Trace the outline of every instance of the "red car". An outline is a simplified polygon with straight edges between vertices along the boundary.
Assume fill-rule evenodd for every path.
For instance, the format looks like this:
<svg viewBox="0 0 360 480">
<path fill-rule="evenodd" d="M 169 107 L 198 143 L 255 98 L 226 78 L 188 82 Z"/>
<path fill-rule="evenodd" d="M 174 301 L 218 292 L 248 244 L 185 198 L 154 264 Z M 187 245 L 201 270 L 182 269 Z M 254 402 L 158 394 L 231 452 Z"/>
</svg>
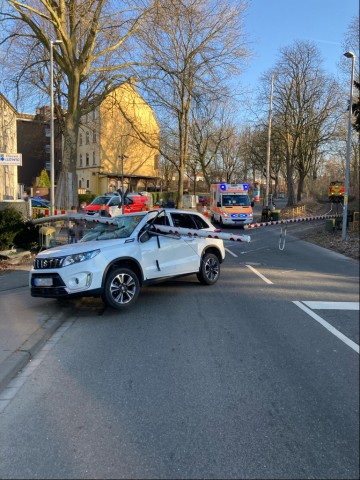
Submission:
<svg viewBox="0 0 360 480">
<path fill-rule="evenodd" d="M 121 200 L 121 196 L 118 194 L 106 194 L 97 197 L 88 205 L 84 209 L 87 215 L 93 215 L 98 213 L 105 208 L 108 216 L 114 216 L 122 214 Z M 137 194 L 129 194 L 125 196 L 124 209 L 124 213 L 131 213 L 143 211 L 148 210 L 147 205 L 148 199 L 145 195 Z"/>
</svg>

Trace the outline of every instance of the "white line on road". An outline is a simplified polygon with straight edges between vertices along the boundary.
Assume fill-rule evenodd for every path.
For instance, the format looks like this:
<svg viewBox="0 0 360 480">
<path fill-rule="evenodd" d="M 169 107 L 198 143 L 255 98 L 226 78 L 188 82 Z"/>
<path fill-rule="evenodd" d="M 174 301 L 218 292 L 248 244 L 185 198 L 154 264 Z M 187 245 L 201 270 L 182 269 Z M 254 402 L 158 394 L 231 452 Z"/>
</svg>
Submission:
<svg viewBox="0 0 360 480">
<path fill-rule="evenodd" d="M 262 247 L 258 248 L 245 251 L 239 253 L 243 254 L 241 255 L 254 252 L 259 250 L 266 249 L 270 250 L 268 246 L 264 246 L 266 247 Z"/>
<path fill-rule="evenodd" d="M 236 257 L 238 257 L 238 255 L 237 255 L 227 248 L 225 248 L 226 252 L 227 252 L 233 256 Z"/>
<path fill-rule="evenodd" d="M 306 301 L 301 302 L 306 305 L 313 310 L 328 310 L 326 309 L 335 310 L 352 310 L 359 311 L 359 302 L 332 302 Z"/>
<path fill-rule="evenodd" d="M 251 270 L 265 282 L 269 284 L 273 284 L 273 282 L 268 279 L 254 268 L 250 265 L 247 264 L 246 267 L 247 267 Z"/>
<path fill-rule="evenodd" d="M 359 354 L 359 345 L 358 345 L 350 339 L 344 335 L 338 330 L 315 313 L 309 308 L 301 303 L 302 302 L 294 301 L 292 302 L 296 305 L 324 327 L 330 332 L 337 337 L 347 345 Z"/>
</svg>

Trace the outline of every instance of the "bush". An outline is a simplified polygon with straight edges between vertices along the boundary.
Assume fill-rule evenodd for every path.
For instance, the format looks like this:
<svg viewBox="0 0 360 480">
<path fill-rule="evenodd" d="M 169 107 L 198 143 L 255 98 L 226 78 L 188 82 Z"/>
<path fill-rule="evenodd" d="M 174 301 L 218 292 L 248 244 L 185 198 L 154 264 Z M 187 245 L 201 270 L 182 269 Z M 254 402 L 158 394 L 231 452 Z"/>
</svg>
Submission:
<svg viewBox="0 0 360 480">
<path fill-rule="evenodd" d="M 16 247 L 20 248 L 33 250 L 38 248 L 39 244 L 39 227 L 35 225 L 30 221 L 22 222 L 22 229 L 14 238 L 14 243 Z"/>
<path fill-rule="evenodd" d="M 97 195 L 89 193 L 85 193 L 87 194 L 78 194 L 78 197 L 79 205 L 85 201 L 88 206 Z"/>
<path fill-rule="evenodd" d="M 22 232 L 24 225 L 23 216 L 18 210 L 13 207 L 8 207 L 1 211 L 0 212 L 0 250 L 6 250 L 12 248 L 14 245 L 14 239 L 18 233 Z"/>
</svg>

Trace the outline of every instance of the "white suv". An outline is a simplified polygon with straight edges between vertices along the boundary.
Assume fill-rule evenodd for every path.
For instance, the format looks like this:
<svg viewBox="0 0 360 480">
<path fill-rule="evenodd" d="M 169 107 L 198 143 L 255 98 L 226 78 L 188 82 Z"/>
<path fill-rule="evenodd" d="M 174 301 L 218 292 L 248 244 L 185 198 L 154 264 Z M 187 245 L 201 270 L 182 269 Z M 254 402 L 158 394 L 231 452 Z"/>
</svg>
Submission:
<svg viewBox="0 0 360 480">
<path fill-rule="evenodd" d="M 216 229 L 204 216 L 197 212 L 172 209 L 162 209 L 117 216 L 105 223 L 100 223 L 87 233 L 80 242 L 52 248 L 39 253 L 30 272 L 30 281 L 31 295 L 35 297 L 60 298 L 68 298 L 76 296 L 100 296 L 107 305 L 120 310 L 133 305 L 139 293 L 140 286 L 155 280 L 195 273 L 202 284 L 209 285 L 213 284 L 218 280 L 220 273 L 220 265 L 226 256 L 223 241 L 218 239 L 161 232 L 161 226 L 213 231 Z"/>
</svg>

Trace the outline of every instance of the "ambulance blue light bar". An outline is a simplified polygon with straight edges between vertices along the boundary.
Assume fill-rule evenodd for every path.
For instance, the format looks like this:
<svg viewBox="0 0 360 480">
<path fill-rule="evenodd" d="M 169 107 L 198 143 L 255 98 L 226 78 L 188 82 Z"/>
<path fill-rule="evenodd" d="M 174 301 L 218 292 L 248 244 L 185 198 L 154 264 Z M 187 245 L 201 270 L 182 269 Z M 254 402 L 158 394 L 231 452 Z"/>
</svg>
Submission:
<svg viewBox="0 0 360 480">
<path fill-rule="evenodd" d="M 220 184 L 220 190 L 225 191 L 227 188 L 226 184 Z"/>
</svg>

